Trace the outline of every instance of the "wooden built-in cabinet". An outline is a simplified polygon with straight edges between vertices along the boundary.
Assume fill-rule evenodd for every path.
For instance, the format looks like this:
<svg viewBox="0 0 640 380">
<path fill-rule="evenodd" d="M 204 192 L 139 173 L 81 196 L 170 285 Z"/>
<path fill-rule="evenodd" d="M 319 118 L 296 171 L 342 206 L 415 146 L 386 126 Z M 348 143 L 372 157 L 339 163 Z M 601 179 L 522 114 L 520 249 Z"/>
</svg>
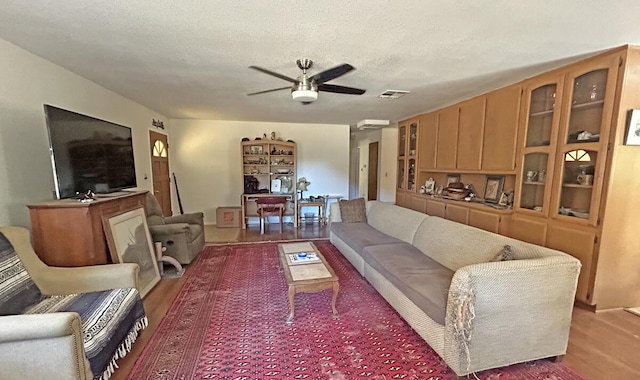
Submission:
<svg viewBox="0 0 640 380">
<path fill-rule="evenodd" d="M 147 191 L 137 191 L 126 195 L 109 198 L 100 198 L 88 203 L 83 203 L 75 199 L 64 199 L 28 205 L 31 221 L 31 230 L 34 249 L 36 253 L 43 262 L 50 266 L 71 267 L 105 264 L 112 262 L 103 228 L 102 216 L 113 215 L 146 206 L 145 198 Z"/>
<path fill-rule="evenodd" d="M 416 185 L 418 165 L 418 159 L 417 150 L 419 138 L 419 119 L 415 118 L 406 121 L 399 125 L 398 154 L 398 167 L 397 188 L 400 190 L 405 190 L 409 192 L 416 192 Z"/>
<path fill-rule="evenodd" d="M 640 306 L 640 240 L 636 237 L 640 229 L 640 197 L 634 196 L 634 189 L 640 188 L 640 147 L 625 144 L 631 110 L 640 109 L 640 47 L 623 46 L 573 64 L 553 70 L 457 104 L 419 116 L 421 133 L 416 154 L 419 158 L 417 188 L 426 179 L 431 177 L 442 183 L 447 173 L 460 173 L 462 182 L 479 184 L 478 175 L 504 175 L 515 191 L 513 210 L 494 210 L 478 204 L 450 201 L 421 194 L 409 194 L 398 188 L 398 204 L 427 213 L 566 252 L 583 262 L 575 298 L 595 310 Z"/>
</svg>

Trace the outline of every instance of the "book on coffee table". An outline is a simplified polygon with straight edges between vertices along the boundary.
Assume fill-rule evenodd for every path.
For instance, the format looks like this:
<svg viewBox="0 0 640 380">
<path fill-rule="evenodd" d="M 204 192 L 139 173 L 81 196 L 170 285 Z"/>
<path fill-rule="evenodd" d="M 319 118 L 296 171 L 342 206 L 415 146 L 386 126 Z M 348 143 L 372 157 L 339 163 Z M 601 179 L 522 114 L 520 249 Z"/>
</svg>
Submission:
<svg viewBox="0 0 640 380">
<path fill-rule="evenodd" d="M 299 253 L 287 254 L 287 259 L 290 265 L 294 265 L 320 262 L 320 259 L 315 252 L 299 252 Z M 304 256 L 298 255 L 300 253 L 305 254 Z"/>
</svg>

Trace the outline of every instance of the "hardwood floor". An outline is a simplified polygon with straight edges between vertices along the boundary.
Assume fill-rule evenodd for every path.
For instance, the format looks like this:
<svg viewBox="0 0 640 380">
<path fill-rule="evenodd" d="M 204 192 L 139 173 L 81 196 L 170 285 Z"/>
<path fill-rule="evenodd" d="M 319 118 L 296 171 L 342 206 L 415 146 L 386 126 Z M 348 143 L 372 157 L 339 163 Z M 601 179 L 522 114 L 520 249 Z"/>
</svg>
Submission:
<svg viewBox="0 0 640 380">
<path fill-rule="evenodd" d="M 567 353 L 563 362 L 589 380 L 640 379 L 640 317 L 622 310 L 615 310 L 596 313 L 575 307 L 574 310 Z M 183 284 L 185 277 L 177 279 L 164 279 L 144 298 L 144 304 L 149 320 L 149 327 L 143 331 L 127 356 L 118 361 L 119 368 L 110 379 L 116 380 L 125 379 L 137 359 L 172 303 Z M 290 225 L 286 225 L 281 235 L 276 227 L 272 228 L 273 232 L 260 235 L 258 226 L 253 226 L 240 232 L 238 239 L 241 242 L 250 242 L 284 240 L 323 238 L 328 237 L 328 230 L 316 224 L 295 229 Z"/>
</svg>

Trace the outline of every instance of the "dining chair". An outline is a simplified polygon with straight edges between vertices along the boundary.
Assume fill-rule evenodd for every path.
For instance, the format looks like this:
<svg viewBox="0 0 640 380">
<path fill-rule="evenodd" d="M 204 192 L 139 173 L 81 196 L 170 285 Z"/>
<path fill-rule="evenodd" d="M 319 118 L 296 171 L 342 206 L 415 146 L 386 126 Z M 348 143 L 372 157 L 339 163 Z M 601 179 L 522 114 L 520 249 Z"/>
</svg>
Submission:
<svg viewBox="0 0 640 380">
<path fill-rule="evenodd" d="M 283 231 L 283 219 L 285 207 L 287 200 L 287 196 L 268 196 L 264 197 L 256 197 L 257 211 L 258 215 L 260 219 L 260 230 L 261 234 L 264 234 L 264 224 L 269 216 L 276 216 L 279 218 L 280 232 L 281 234 Z"/>
</svg>

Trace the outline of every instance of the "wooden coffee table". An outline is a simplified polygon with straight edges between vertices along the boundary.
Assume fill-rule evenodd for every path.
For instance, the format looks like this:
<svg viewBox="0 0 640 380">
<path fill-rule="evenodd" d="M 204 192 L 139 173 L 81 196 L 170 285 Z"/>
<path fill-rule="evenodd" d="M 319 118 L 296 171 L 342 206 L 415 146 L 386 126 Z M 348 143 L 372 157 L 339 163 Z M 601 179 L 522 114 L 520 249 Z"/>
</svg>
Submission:
<svg viewBox="0 0 640 380">
<path fill-rule="evenodd" d="M 330 266 L 322 254 L 320 253 L 312 242 L 303 242 L 301 243 L 295 243 L 279 244 L 278 247 L 281 267 L 285 275 L 288 286 L 288 294 L 290 306 L 290 313 L 285 323 L 292 324 L 294 316 L 294 295 L 297 293 L 308 293 L 317 292 L 328 289 L 333 289 L 333 294 L 331 302 L 331 306 L 334 318 L 339 317 L 335 306 L 339 288 L 339 280 Z M 297 254 L 302 252 L 307 254 L 309 258 L 300 258 Z M 317 259 L 308 259 L 315 256 Z"/>
</svg>

